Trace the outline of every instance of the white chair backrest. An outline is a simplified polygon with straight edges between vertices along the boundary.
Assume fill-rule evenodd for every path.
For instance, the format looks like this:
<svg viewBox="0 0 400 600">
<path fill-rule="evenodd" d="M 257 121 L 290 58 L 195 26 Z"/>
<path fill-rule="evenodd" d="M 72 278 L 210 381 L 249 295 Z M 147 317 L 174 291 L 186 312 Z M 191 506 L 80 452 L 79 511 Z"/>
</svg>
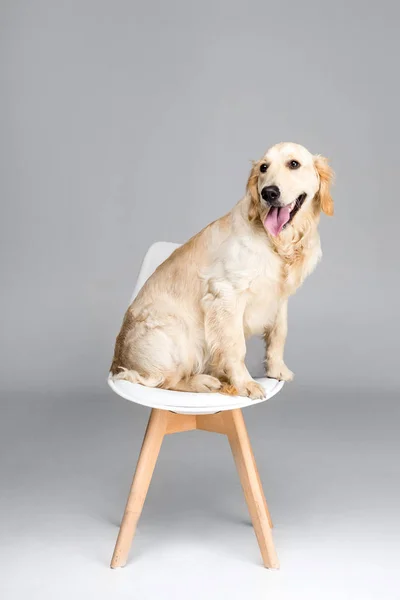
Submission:
<svg viewBox="0 0 400 600">
<path fill-rule="evenodd" d="M 144 284 L 160 264 L 165 261 L 180 244 L 169 242 L 156 242 L 151 245 L 144 258 L 130 302 L 132 302 Z"/>
</svg>

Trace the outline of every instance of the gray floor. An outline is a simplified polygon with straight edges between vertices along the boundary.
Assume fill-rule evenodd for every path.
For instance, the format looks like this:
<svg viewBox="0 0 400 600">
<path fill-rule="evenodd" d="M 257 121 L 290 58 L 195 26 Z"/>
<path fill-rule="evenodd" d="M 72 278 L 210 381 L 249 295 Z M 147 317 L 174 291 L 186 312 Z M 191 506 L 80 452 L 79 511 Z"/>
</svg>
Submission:
<svg viewBox="0 0 400 600">
<path fill-rule="evenodd" d="M 400 597 L 399 569 L 400 507 L 399 460 L 399 400 L 393 393 L 348 394 L 304 389 L 294 382 L 268 403 L 244 411 L 265 491 L 275 524 L 274 537 L 281 564 L 281 571 L 264 570 L 225 437 L 203 432 L 190 432 L 166 438 L 127 566 L 113 572 L 108 566 L 146 421 L 149 412 L 105 392 L 96 396 L 81 392 L 65 397 L 7 397 L 0 425 L 1 477 L 0 596 L 6 600 L 26 597 L 32 599 L 164 599 L 245 598 L 343 600 L 396 599 Z"/>
</svg>

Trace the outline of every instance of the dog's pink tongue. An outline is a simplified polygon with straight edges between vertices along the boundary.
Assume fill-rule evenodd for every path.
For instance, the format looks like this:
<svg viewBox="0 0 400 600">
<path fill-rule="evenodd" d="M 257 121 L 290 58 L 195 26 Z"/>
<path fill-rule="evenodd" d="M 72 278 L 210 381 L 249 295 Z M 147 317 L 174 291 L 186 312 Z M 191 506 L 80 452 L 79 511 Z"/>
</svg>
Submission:
<svg viewBox="0 0 400 600">
<path fill-rule="evenodd" d="M 267 231 L 275 237 L 279 235 L 284 225 L 289 221 L 290 215 L 290 211 L 289 207 L 280 207 L 282 208 L 271 207 L 264 221 L 264 226 Z"/>
</svg>

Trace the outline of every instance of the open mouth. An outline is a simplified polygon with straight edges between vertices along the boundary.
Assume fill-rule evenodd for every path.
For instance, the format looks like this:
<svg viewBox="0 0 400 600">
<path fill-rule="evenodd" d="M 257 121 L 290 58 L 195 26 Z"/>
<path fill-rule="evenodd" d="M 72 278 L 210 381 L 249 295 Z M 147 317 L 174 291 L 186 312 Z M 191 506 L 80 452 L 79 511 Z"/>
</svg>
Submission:
<svg viewBox="0 0 400 600">
<path fill-rule="evenodd" d="M 269 233 L 275 237 L 279 235 L 282 230 L 288 225 L 289 225 L 305 201 L 307 195 L 303 193 L 298 196 L 298 198 L 289 205 L 278 207 L 271 207 L 263 222 L 264 227 Z"/>
</svg>

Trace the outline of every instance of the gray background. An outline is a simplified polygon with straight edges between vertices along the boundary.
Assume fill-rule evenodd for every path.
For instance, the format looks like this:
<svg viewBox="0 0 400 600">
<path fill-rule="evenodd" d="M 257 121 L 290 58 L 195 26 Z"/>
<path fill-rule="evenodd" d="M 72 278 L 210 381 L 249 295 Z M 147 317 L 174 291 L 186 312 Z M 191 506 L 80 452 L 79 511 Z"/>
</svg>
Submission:
<svg viewBox="0 0 400 600">
<path fill-rule="evenodd" d="M 369 6 L 364 2 L 233 2 L 33 1 L 1 1 L 1 297 L 1 392 L 3 533 L 1 551 L 7 574 L 0 580 L 12 598 L 29 589 L 31 596 L 57 597 L 85 597 L 90 592 L 112 597 L 154 597 L 163 580 L 165 597 L 181 597 L 177 579 L 184 573 L 190 586 L 205 569 L 214 582 L 199 584 L 192 597 L 251 594 L 283 599 L 303 588 L 307 598 L 319 597 L 321 582 L 332 578 L 324 597 L 398 598 L 389 576 L 394 573 L 394 533 L 399 527 L 396 453 L 398 416 L 398 166 L 399 156 L 398 3 L 385 1 Z M 290 303 L 287 363 L 297 376 L 272 403 L 246 412 L 261 472 L 269 479 L 268 495 L 277 526 L 275 536 L 286 576 L 261 573 L 255 540 L 228 514 L 245 515 L 227 451 L 215 437 L 168 440 L 150 497 L 137 552 L 138 564 L 117 574 L 106 570 L 147 413 L 112 397 L 104 386 L 115 338 L 146 248 L 155 240 L 184 241 L 209 222 L 227 212 L 242 195 L 251 161 L 278 141 L 295 141 L 329 157 L 338 177 L 334 190 L 336 217 L 321 219 L 324 260 Z M 261 344 L 250 344 L 249 361 L 255 373 L 260 370 Z M 162 577 L 150 577 L 156 563 Z M 203 483 L 205 469 L 214 485 Z M 55 577 L 43 574 L 47 565 Z"/>
</svg>

